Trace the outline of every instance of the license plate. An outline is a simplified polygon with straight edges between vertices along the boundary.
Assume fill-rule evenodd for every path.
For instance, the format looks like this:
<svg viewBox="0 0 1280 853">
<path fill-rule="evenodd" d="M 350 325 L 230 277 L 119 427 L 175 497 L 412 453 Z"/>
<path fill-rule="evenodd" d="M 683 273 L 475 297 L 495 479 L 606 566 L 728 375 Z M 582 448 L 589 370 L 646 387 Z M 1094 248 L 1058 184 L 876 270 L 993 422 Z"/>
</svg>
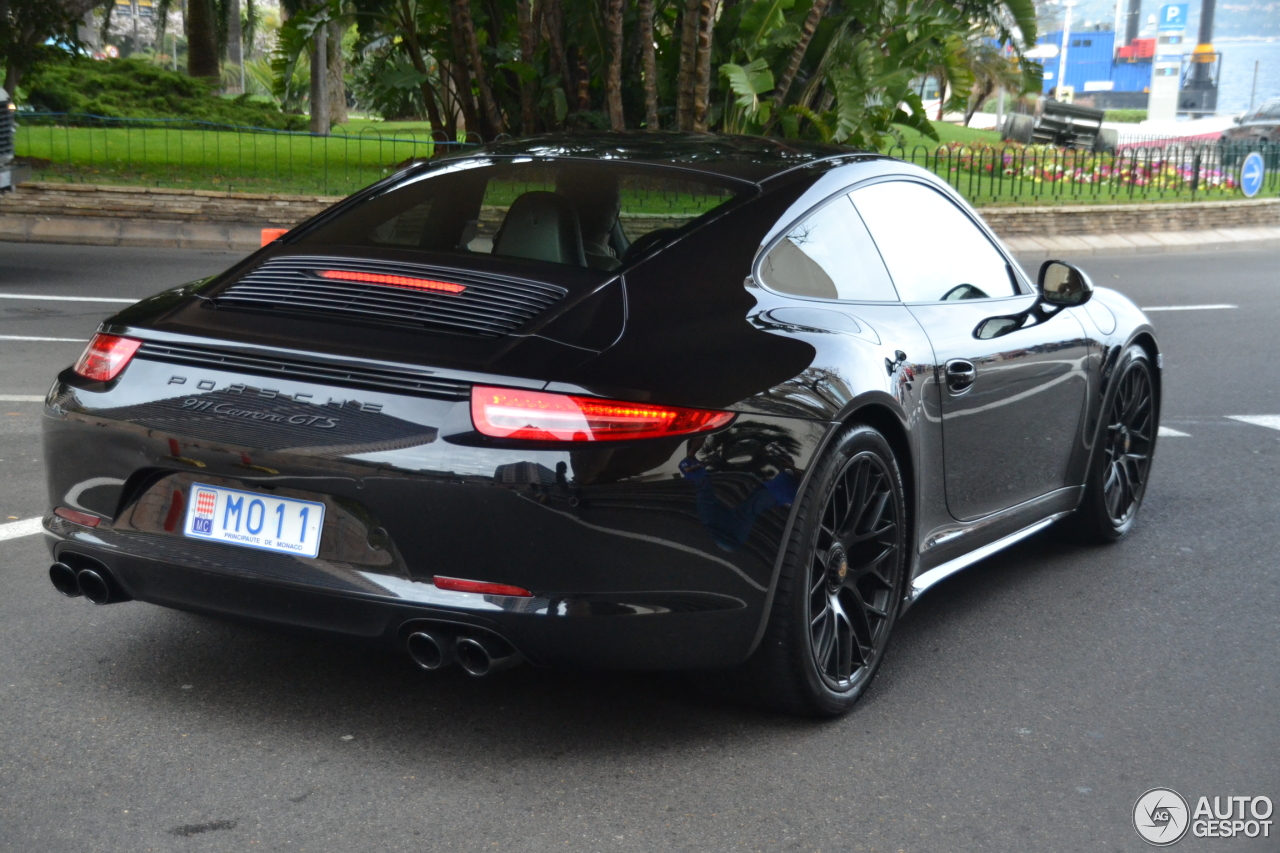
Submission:
<svg viewBox="0 0 1280 853">
<path fill-rule="evenodd" d="M 188 537 L 314 558 L 318 554 L 325 507 L 323 503 L 275 497 L 268 495 L 193 483 L 191 489 L 184 534 Z"/>
</svg>

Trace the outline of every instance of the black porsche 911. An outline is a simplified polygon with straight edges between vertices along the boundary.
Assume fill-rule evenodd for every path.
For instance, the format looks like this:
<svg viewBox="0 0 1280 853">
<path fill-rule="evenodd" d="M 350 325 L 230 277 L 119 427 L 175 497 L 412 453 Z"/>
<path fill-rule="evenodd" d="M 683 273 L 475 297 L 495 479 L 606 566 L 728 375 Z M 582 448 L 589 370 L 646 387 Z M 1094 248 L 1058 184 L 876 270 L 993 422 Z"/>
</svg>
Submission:
<svg viewBox="0 0 1280 853">
<path fill-rule="evenodd" d="M 341 202 L 220 275 L 156 294 L 111 317 L 47 395 L 44 424 L 53 584 L 99 604 L 133 599 L 197 612 L 324 630 L 397 644 L 427 671 L 457 663 L 476 676 L 526 660 L 546 666 L 727 671 L 761 701 L 802 714 L 840 714 L 855 702 L 880 666 L 897 616 L 933 583 L 1070 515 L 1080 537 L 1114 541 L 1129 531 L 1142 500 L 1156 441 L 1161 387 L 1159 350 L 1147 318 L 1129 301 L 1064 262 L 1046 262 L 1034 284 L 969 207 L 933 174 L 883 156 L 770 139 L 685 135 L 606 134 L 525 139 L 413 166 Z"/>
</svg>

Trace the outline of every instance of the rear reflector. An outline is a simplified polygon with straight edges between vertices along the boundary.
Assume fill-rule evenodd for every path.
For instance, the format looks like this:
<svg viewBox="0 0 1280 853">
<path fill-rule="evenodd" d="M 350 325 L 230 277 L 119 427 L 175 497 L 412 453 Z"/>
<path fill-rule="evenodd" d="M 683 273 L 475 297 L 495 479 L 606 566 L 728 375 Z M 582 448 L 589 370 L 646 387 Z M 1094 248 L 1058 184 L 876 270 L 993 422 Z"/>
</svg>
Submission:
<svg viewBox="0 0 1280 853">
<path fill-rule="evenodd" d="M 103 382 L 113 380 L 126 366 L 143 342 L 135 339 L 98 333 L 94 336 L 73 368 L 74 372 L 85 378 Z"/>
<path fill-rule="evenodd" d="M 319 270 L 319 275 L 326 279 L 383 285 L 414 290 L 450 293 L 460 293 L 467 289 L 463 285 L 435 280 L 393 275 L 355 272 L 336 270 Z"/>
<path fill-rule="evenodd" d="M 485 594 L 524 597 L 532 597 L 532 593 L 522 588 L 509 585 L 435 576 L 432 581 L 437 588 L 447 590 Z"/>
<path fill-rule="evenodd" d="M 734 420 L 734 413 L 635 403 L 506 388 L 476 386 L 472 390 L 472 420 L 478 432 L 491 437 L 526 440 L 582 442 L 670 437 L 719 429 Z"/>
<path fill-rule="evenodd" d="M 54 511 L 55 515 L 76 524 L 89 527 L 95 527 L 99 525 L 101 519 L 97 516 L 63 507 L 57 507 Z"/>
</svg>

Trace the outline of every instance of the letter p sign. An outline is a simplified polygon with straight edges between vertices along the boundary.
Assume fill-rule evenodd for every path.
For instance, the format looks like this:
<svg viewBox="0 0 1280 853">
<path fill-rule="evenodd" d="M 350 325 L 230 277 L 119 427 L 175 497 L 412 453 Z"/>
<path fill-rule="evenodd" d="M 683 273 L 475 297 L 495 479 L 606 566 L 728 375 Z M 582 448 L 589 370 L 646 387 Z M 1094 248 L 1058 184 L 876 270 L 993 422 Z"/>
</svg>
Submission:
<svg viewBox="0 0 1280 853">
<path fill-rule="evenodd" d="M 1158 29 L 1162 31 L 1180 31 L 1186 28 L 1188 13 L 1188 4 L 1167 4 L 1160 7 L 1158 22 Z"/>
</svg>

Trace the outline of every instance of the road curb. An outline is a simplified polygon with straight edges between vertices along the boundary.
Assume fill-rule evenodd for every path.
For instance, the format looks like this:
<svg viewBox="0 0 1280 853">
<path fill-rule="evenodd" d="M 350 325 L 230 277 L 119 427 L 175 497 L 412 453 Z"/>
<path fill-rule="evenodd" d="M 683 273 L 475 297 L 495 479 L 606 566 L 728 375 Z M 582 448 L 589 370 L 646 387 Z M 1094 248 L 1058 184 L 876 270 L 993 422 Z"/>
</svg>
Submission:
<svg viewBox="0 0 1280 853">
<path fill-rule="evenodd" d="M 260 246 L 261 227 L 231 223 L 79 216 L 42 216 L 0 215 L 0 241 L 252 252 Z M 1068 234 L 1030 237 L 1022 235 L 1003 238 L 1011 251 L 1020 257 L 1031 260 L 1057 257 L 1267 248 L 1280 245 L 1280 226 L 1107 234 Z"/>
<path fill-rule="evenodd" d="M 1130 233 L 1101 235 L 1081 234 L 1034 237 L 1023 236 L 1004 238 L 1004 242 L 1013 253 L 1027 260 L 1040 260 L 1058 257 L 1072 257 L 1126 254 L 1155 254 L 1171 252 L 1210 251 L 1280 247 L 1280 225 L 1266 227 Z"/>
</svg>

